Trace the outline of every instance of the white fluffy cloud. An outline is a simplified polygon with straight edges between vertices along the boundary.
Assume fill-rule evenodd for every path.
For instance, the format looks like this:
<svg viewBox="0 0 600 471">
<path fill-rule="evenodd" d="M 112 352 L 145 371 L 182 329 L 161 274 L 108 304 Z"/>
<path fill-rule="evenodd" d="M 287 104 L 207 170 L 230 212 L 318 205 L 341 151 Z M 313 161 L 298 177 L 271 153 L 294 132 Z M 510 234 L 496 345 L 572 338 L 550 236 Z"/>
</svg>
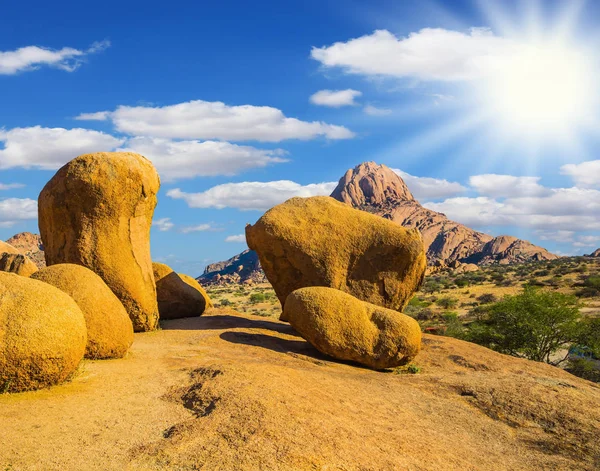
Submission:
<svg viewBox="0 0 600 471">
<path fill-rule="evenodd" d="M 73 129 L 55 128 L 45 128 L 36 126 L 27 128 L 14 128 L 8 131 L 0 129 L 0 140 L 4 145 L 4 149 L 0 149 L 0 169 L 4 169 L 16 167 L 33 168 L 55 170 L 77 156 L 86 153 L 111 150 L 122 144 L 125 141 L 101 132 L 78 128 Z"/>
<path fill-rule="evenodd" d="M 573 243 L 574 241 L 575 231 L 569 230 L 548 231 L 546 230 L 539 230 L 535 234 L 542 240 L 549 241 L 553 241 L 561 243 Z"/>
<path fill-rule="evenodd" d="M 476 79 L 488 74 L 517 47 L 512 41 L 494 35 L 490 30 L 483 28 L 471 28 L 467 33 L 437 28 L 425 28 L 406 37 L 398 37 L 386 30 L 377 30 L 372 34 L 322 47 L 313 47 L 310 56 L 326 67 L 339 67 L 348 73 L 366 75 L 416 78 L 424 80 L 455 81 Z"/>
<path fill-rule="evenodd" d="M 573 246 L 578 247 L 598 247 L 600 244 L 600 235 L 582 235 L 577 237 L 577 241 L 573 243 Z"/>
<path fill-rule="evenodd" d="M 216 186 L 200 193 L 187 193 L 177 189 L 173 189 L 167 192 L 168 196 L 175 199 L 183 199 L 191 208 L 213 208 L 222 209 L 228 207 L 244 210 L 266 210 L 295 196 L 305 197 L 321 195 L 330 195 L 337 183 L 331 182 L 305 185 L 301 185 L 292 181 L 285 180 L 281 181 L 229 183 Z"/>
<path fill-rule="evenodd" d="M 234 175 L 243 171 L 285 161 L 286 152 L 280 149 L 271 150 L 214 141 L 175 141 L 167 139 L 143 137 L 136 137 L 126 140 L 96 131 L 84 129 L 44 128 L 38 126 L 29 128 L 16 128 L 6 131 L 0 129 L 0 142 L 4 142 L 4 149 L 0 149 L 0 169 L 18 167 L 54 170 L 60 167 L 76 156 L 90 152 L 118 150 L 127 150 L 142 154 L 151 160 L 165 180 L 171 180 L 201 176 Z M 14 188 L 16 184 L 8 185 L 0 184 L 0 190 Z"/>
<path fill-rule="evenodd" d="M 232 235 L 228 236 L 225 238 L 225 242 L 236 243 L 245 243 L 246 241 L 245 234 L 240 234 L 238 235 Z"/>
<path fill-rule="evenodd" d="M 469 197 L 451 198 L 439 203 L 425 203 L 426 207 L 444 213 L 450 218 L 462 223 L 476 227 L 513 225 L 526 228 L 531 228 L 549 231 L 571 231 L 600 230 L 600 191 L 589 189 L 574 188 L 566 188 L 548 189 L 548 193 L 540 196 L 525 196 L 505 199 L 501 201 L 486 197 L 467 198 Z"/>
<path fill-rule="evenodd" d="M 264 167 L 268 165 L 287 161 L 284 157 L 287 153 L 281 149 L 269 150 L 217 141 L 175 141 L 167 139 L 144 137 L 136 137 L 128 140 L 124 149 L 144 155 L 152 161 L 162 177 L 166 180 L 192 178 L 200 176 L 211 176 L 222 175 L 231 176 L 250 169 Z"/>
<path fill-rule="evenodd" d="M 345 90 L 321 90 L 313 94 L 310 98 L 310 102 L 317 105 L 331 107 L 353 106 L 356 105 L 355 99 L 361 96 L 363 92 L 351 89 L 347 89 Z"/>
<path fill-rule="evenodd" d="M 417 200 L 424 200 L 442 198 L 446 198 L 464 193 L 468 189 L 457 182 L 450 182 L 444 179 L 440 179 L 428 177 L 419 177 L 411 175 L 398 169 L 391 169 L 402 178 Z"/>
<path fill-rule="evenodd" d="M 37 203 L 35 200 L 27 198 L 7 198 L 0 201 L 0 227 L 10 227 L 18 221 L 36 219 L 38 214 L 37 211 Z"/>
<path fill-rule="evenodd" d="M 83 50 L 67 47 L 57 50 L 35 46 L 28 46 L 17 49 L 13 51 L 0 51 L 0 75 L 12 75 L 21 72 L 34 70 L 44 66 L 48 66 L 71 72 L 77 69 L 87 55 L 99 52 L 110 46 L 108 41 L 94 42 L 87 50 Z"/>
<path fill-rule="evenodd" d="M 577 185 L 585 187 L 600 186 L 600 160 L 595 160 L 591 161 L 587 161 L 579 164 L 569 164 L 561 166 L 561 174 L 568 175 L 572 177 Z"/>
<path fill-rule="evenodd" d="M 469 177 L 469 183 L 479 194 L 494 197 L 505 197 L 528 196 L 542 195 L 550 193 L 550 190 L 539 184 L 540 177 L 502 175 L 496 174 L 483 174 Z"/>
<path fill-rule="evenodd" d="M 23 188 L 25 185 L 19 183 L 15 183 L 7 184 L 0 183 L 0 191 L 10 190 L 12 189 Z"/>
<path fill-rule="evenodd" d="M 512 219 L 508 216 L 502 215 L 501 211 L 504 205 L 496 200 L 485 197 L 476 197 L 474 198 L 466 197 L 447 198 L 445 201 L 436 203 L 432 202 L 423 204 L 424 206 L 435 211 L 443 213 L 451 219 L 469 226 L 505 225 L 511 223 Z"/>
<path fill-rule="evenodd" d="M 112 120 L 117 130 L 135 136 L 148 136 L 175 139 L 186 139 L 244 141 L 252 140 L 268 142 L 278 142 L 288 139 L 310 140 L 321 136 L 330 139 L 348 139 L 354 137 L 354 133 L 345 127 L 317 121 L 309 122 L 285 116 L 281 110 L 272 107 L 247 105 L 237 106 L 229 106 L 224 103 L 196 100 L 163 107 L 137 106 L 120 106 L 113 112 L 104 111 L 79 115 L 76 119 Z"/>
<path fill-rule="evenodd" d="M 363 110 L 367 115 L 374 116 L 386 116 L 392 114 L 393 111 L 391 109 L 381 108 L 376 107 L 372 105 L 366 105 L 363 109 Z"/>
<path fill-rule="evenodd" d="M 163 218 L 152 221 L 152 226 L 157 228 L 159 231 L 164 232 L 168 231 L 174 227 L 174 223 L 171 222 L 170 218 Z"/>
<path fill-rule="evenodd" d="M 200 225 L 189 226 L 183 227 L 181 230 L 182 233 L 200 232 L 213 231 L 218 230 L 210 224 L 208 223 L 198 224 Z"/>
</svg>

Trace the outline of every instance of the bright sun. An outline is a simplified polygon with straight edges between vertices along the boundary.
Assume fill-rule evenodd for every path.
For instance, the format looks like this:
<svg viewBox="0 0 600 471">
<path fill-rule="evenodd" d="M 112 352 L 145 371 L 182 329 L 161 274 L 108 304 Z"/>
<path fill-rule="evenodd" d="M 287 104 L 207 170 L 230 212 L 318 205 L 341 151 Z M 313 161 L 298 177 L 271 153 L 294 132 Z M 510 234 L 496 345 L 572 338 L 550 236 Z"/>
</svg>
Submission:
<svg viewBox="0 0 600 471">
<path fill-rule="evenodd" d="M 521 131 L 540 133 L 558 132 L 572 128 L 584 119 L 595 91 L 591 78 L 592 74 L 585 55 L 575 49 L 560 45 L 529 44 L 514 51 L 498 63 L 493 77 L 486 82 L 484 93 L 495 115 L 503 120 L 504 124 Z"/>
<path fill-rule="evenodd" d="M 489 92 L 497 110 L 520 126 L 540 128 L 552 128 L 561 127 L 579 118 L 582 111 L 586 109 L 586 97 L 589 97 L 590 87 L 588 83 L 589 73 L 586 69 L 584 60 L 575 52 L 562 48 L 544 48 L 533 46 L 509 59 L 496 79 L 492 80 Z"/>
</svg>

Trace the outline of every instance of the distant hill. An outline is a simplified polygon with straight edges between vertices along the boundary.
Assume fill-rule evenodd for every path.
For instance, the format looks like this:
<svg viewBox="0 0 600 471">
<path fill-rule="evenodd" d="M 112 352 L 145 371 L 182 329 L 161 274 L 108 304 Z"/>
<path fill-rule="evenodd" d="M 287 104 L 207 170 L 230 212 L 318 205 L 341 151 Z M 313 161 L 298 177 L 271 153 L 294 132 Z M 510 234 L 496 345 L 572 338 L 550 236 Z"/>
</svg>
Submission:
<svg viewBox="0 0 600 471">
<path fill-rule="evenodd" d="M 593 252 L 587 256 L 591 257 L 600 257 L 600 248 L 599 248 Z"/>
<path fill-rule="evenodd" d="M 203 274 L 197 278 L 199 282 L 220 284 L 221 283 L 241 283 L 249 281 L 259 283 L 267 280 L 261 268 L 257 253 L 248 249 L 241 253 L 225 261 L 214 263 L 207 266 Z"/>
<path fill-rule="evenodd" d="M 474 230 L 464 225 L 448 219 L 444 214 L 423 207 L 414 197 L 402 178 L 385 165 L 379 165 L 373 162 L 365 162 L 346 172 L 330 196 L 358 209 L 379 215 L 406 227 L 417 227 L 422 234 L 430 265 L 444 266 L 455 265 L 459 262 L 482 265 L 495 264 L 506 264 L 558 259 L 558 256 L 527 241 L 506 235 L 494 237 Z M 240 281 L 264 278 L 258 258 L 254 252 L 248 250 L 226 261 L 209 265 L 199 280 L 209 284 L 217 275 L 219 281 L 226 281 L 221 277 L 236 274 Z"/>
</svg>

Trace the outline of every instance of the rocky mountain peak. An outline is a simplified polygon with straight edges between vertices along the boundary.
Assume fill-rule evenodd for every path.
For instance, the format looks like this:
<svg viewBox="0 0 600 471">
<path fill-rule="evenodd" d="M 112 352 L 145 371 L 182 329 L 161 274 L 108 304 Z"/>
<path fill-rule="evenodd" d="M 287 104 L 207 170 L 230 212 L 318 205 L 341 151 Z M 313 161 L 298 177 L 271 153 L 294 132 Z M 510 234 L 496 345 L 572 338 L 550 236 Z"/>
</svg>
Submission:
<svg viewBox="0 0 600 471">
<path fill-rule="evenodd" d="M 380 206 L 386 203 L 401 201 L 416 201 L 412 194 L 401 177 L 388 167 L 384 165 L 379 165 L 374 162 L 365 162 L 346 172 L 331 195 L 335 199 L 359 208 L 366 206 Z"/>
</svg>

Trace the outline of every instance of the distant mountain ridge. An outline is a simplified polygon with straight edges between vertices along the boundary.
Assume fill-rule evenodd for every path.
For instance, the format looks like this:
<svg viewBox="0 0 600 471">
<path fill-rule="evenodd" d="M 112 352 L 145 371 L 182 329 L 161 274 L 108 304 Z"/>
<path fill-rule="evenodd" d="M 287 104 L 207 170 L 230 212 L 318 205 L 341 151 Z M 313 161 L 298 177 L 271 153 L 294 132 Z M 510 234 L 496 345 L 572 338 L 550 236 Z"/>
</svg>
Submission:
<svg viewBox="0 0 600 471">
<path fill-rule="evenodd" d="M 498 263 L 503 264 L 557 259 L 559 257 L 529 242 L 505 235 L 494 237 L 474 230 L 464 225 L 449 219 L 443 214 L 423 207 L 414 197 L 400 176 L 385 165 L 379 165 L 373 162 L 365 162 L 346 172 L 330 196 L 358 209 L 370 212 L 391 220 L 405 227 L 418 228 L 423 237 L 429 264 L 440 264 L 447 265 L 457 260 L 464 263 L 487 264 Z"/>
<path fill-rule="evenodd" d="M 552 260 L 560 258 L 543 248 L 521 239 L 506 235 L 494 237 L 474 230 L 464 225 L 449 219 L 443 214 L 424 207 L 417 201 L 401 177 L 385 165 L 379 165 L 373 162 L 365 162 L 346 172 L 330 196 L 363 211 L 379 215 L 405 227 L 418 228 L 422 234 L 429 265 L 444 266 L 455 265 L 459 262 L 479 265 L 521 263 L 532 261 Z M 199 280 L 207 284 L 214 281 L 225 282 L 232 277 L 240 281 L 265 279 L 258 258 L 253 251 L 247 250 L 226 261 L 209 265 Z"/>
</svg>

